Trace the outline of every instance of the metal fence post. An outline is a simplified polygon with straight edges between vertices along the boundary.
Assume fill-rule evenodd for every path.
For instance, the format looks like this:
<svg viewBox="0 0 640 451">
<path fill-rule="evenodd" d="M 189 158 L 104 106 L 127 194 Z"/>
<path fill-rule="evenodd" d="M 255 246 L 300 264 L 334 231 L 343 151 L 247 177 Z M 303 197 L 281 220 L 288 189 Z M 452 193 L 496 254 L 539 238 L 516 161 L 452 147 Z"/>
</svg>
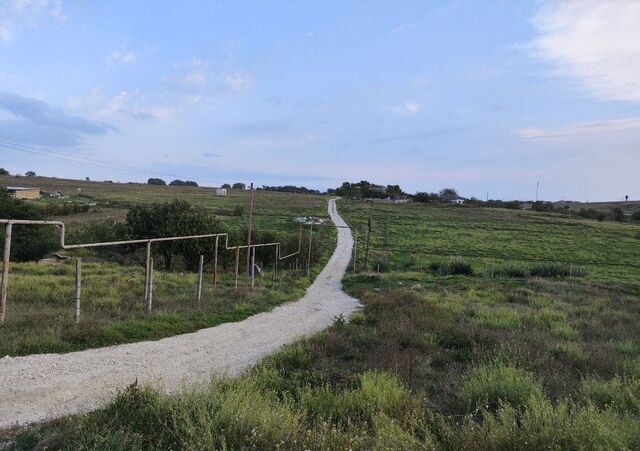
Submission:
<svg viewBox="0 0 640 451">
<path fill-rule="evenodd" d="M 148 240 L 146 249 L 145 270 L 145 284 L 144 299 L 148 301 L 149 285 L 149 277 L 151 253 L 151 241 L 149 241 Z"/>
<path fill-rule="evenodd" d="M 238 282 L 239 262 L 239 247 L 237 247 L 236 249 L 236 253 L 235 272 L 235 289 L 239 288 L 238 287 Z"/>
<path fill-rule="evenodd" d="M 148 311 L 150 312 L 152 311 L 153 293 L 153 287 L 154 269 L 153 264 L 154 260 L 153 257 L 150 257 L 149 274 L 148 295 L 147 302 L 148 300 Z"/>
<path fill-rule="evenodd" d="M 311 258 L 312 242 L 312 235 L 313 227 L 311 224 L 309 234 L 309 246 L 308 250 L 307 267 L 307 276 L 310 275 Z"/>
<path fill-rule="evenodd" d="M 250 272 L 251 278 L 251 288 L 255 287 L 254 286 L 255 280 L 255 258 L 256 248 L 254 247 L 252 248 L 251 257 L 251 268 Z"/>
<path fill-rule="evenodd" d="M 219 238 L 220 237 L 216 236 L 215 241 L 214 252 L 213 273 L 213 288 L 216 288 L 217 284 L 217 276 L 218 254 L 218 250 Z"/>
<path fill-rule="evenodd" d="M 12 223 L 7 223 L 5 227 L 5 238 L 3 260 L 3 269 L 1 291 L 0 316 L 0 324 L 3 324 L 5 320 L 6 306 L 8 287 L 9 270 L 11 246 L 12 232 Z"/>
<path fill-rule="evenodd" d="M 357 253 L 358 235 L 358 231 L 359 230 L 355 229 L 355 238 L 354 242 L 353 259 L 353 270 L 354 274 L 356 272 L 357 262 Z"/>
<path fill-rule="evenodd" d="M 81 285 L 82 263 L 81 258 L 77 258 L 76 261 L 75 289 L 75 309 L 74 320 L 77 325 L 80 321 L 81 297 Z"/>
<path fill-rule="evenodd" d="M 204 255 L 200 255 L 199 264 L 198 280 L 197 301 L 199 303 L 201 302 L 202 294 L 203 271 L 204 261 Z"/>
</svg>

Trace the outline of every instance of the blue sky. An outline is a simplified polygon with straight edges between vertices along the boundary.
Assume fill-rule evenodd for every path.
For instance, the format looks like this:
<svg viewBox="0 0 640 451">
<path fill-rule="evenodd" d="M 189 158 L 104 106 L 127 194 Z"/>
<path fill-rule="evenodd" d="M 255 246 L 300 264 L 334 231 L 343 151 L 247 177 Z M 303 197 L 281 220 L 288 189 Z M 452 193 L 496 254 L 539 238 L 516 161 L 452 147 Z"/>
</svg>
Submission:
<svg viewBox="0 0 640 451">
<path fill-rule="evenodd" d="M 462 195 L 510 199 L 534 197 L 538 180 L 542 199 L 594 200 L 640 198 L 640 3 L 634 0 L 532 1 L 219 1 L 112 1 L 0 0 L 0 141 L 54 151 L 57 158 L 0 146 L 0 165 L 18 173 L 33 170 L 40 174 L 125 181 L 144 180 L 152 174 L 180 175 L 210 185 L 239 181 L 261 184 L 297 184 L 321 189 L 363 179 L 386 184 L 399 183 L 407 192 L 435 191 L 445 186 L 455 186 Z M 145 168 L 148 173 L 129 172 L 121 167 Z"/>
</svg>

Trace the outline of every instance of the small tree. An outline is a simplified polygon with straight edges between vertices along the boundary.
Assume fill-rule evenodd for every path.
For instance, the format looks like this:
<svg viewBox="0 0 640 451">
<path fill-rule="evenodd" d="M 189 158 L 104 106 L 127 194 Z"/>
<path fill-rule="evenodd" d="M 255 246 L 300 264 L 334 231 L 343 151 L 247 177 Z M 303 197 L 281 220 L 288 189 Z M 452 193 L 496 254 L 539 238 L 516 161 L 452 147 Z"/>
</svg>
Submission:
<svg viewBox="0 0 640 451">
<path fill-rule="evenodd" d="M 11 258 L 20 261 L 30 261 L 39 259 L 48 253 L 56 249 L 58 246 L 54 228 L 49 226 L 15 225 L 13 229 L 12 239 Z M 41 220 L 44 218 L 40 210 L 35 206 L 14 198 L 5 190 L 0 190 L 0 217 L 8 219 Z M 4 233 L 0 233 L 0 247 L 4 246 Z"/>
<path fill-rule="evenodd" d="M 234 183 L 232 187 L 234 189 L 246 189 L 246 185 L 243 183 L 237 182 L 239 183 Z"/>
<path fill-rule="evenodd" d="M 458 193 L 456 189 L 452 188 L 444 188 L 439 191 L 439 193 L 440 197 L 444 198 L 449 197 L 454 197 L 458 196 Z"/>
<path fill-rule="evenodd" d="M 614 207 L 610 209 L 610 214 L 613 221 L 622 222 L 624 221 L 624 216 L 625 218 L 624 211 L 619 207 Z"/>
<path fill-rule="evenodd" d="M 36 175 L 37 174 L 33 171 L 28 171 L 24 174 L 28 177 L 35 177 Z"/>
<path fill-rule="evenodd" d="M 0 168 L 0 176 L 5 176 L 10 175 L 9 171 L 4 168 Z"/>
<path fill-rule="evenodd" d="M 166 183 L 163 179 L 157 178 L 149 178 L 147 182 L 148 185 L 158 185 L 165 186 L 166 184 Z"/>
<path fill-rule="evenodd" d="M 231 185 L 227 183 L 224 184 L 220 187 L 226 189 L 231 189 Z"/>
<path fill-rule="evenodd" d="M 134 206 L 128 212 L 126 222 L 128 233 L 134 239 L 153 238 L 192 235 L 200 235 L 214 233 L 219 230 L 219 224 L 212 216 L 186 202 L 177 200 L 171 202 Z M 213 251 L 210 239 L 170 241 L 157 243 L 154 247 L 163 258 L 167 270 L 171 269 L 173 257 L 179 255 L 183 257 L 186 267 L 191 270 L 197 269 L 200 255 L 204 255 L 207 262 L 212 258 Z"/>
</svg>

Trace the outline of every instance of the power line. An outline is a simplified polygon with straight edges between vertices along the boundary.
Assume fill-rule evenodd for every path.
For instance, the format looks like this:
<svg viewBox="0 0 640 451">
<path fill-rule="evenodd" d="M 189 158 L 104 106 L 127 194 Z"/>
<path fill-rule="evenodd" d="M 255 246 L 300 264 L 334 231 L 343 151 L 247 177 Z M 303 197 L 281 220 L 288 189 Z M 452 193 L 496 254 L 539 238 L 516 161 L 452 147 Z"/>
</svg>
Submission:
<svg viewBox="0 0 640 451">
<path fill-rule="evenodd" d="M 113 169 L 146 175 L 150 175 L 179 178 L 180 179 L 191 179 L 203 182 L 221 185 L 222 181 L 200 178 L 193 178 L 178 174 L 158 172 L 134 166 L 124 165 L 108 161 L 70 154 L 51 149 L 43 148 L 29 145 L 0 141 L 0 147 L 15 151 L 32 154 L 44 157 L 52 158 L 90 166 L 108 168 Z"/>
</svg>

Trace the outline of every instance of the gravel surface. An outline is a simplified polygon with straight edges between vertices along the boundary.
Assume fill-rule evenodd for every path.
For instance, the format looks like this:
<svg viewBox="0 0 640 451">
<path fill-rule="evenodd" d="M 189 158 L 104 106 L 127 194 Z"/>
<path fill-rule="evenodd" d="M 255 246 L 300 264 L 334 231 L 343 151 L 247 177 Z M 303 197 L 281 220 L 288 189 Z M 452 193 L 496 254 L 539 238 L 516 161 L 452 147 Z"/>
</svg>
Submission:
<svg viewBox="0 0 640 451">
<path fill-rule="evenodd" d="M 331 325 L 335 317 L 341 314 L 348 315 L 359 306 L 359 301 L 342 291 L 341 280 L 350 260 L 353 243 L 350 228 L 338 228 L 337 248 L 328 263 L 300 300 L 279 306 L 268 312 L 258 314 L 240 322 L 224 324 L 195 332 L 154 341 L 135 343 L 63 354 L 46 354 L 18 357 L 5 357 L 0 359 L 0 429 L 52 419 L 74 413 L 88 412 L 104 405 L 119 391 L 137 380 L 173 392 L 189 384 L 207 382 L 212 374 L 236 376 L 282 346 L 315 333 Z M 328 212 L 336 226 L 347 225 L 337 212 L 334 200 L 329 200 Z"/>
</svg>

